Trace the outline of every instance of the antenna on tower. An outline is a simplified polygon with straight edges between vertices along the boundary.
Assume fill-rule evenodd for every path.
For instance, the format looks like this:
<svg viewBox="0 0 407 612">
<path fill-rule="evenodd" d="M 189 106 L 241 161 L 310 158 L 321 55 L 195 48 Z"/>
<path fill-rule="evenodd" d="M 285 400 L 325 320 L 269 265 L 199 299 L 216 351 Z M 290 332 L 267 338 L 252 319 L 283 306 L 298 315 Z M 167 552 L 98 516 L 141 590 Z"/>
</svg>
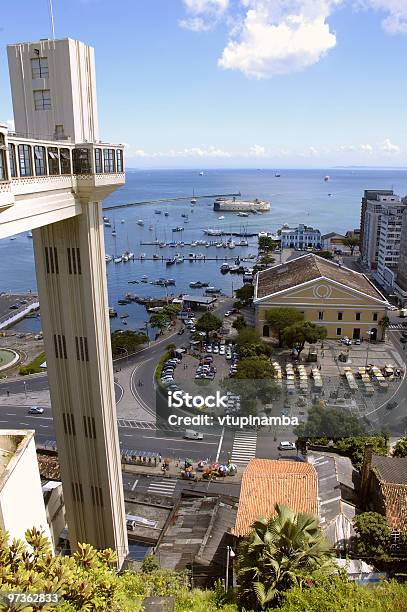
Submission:
<svg viewBox="0 0 407 612">
<path fill-rule="evenodd" d="M 52 0 L 49 0 L 49 7 L 50 21 L 51 25 L 52 39 L 55 40 L 55 31 L 54 20 L 53 9 Z"/>
</svg>

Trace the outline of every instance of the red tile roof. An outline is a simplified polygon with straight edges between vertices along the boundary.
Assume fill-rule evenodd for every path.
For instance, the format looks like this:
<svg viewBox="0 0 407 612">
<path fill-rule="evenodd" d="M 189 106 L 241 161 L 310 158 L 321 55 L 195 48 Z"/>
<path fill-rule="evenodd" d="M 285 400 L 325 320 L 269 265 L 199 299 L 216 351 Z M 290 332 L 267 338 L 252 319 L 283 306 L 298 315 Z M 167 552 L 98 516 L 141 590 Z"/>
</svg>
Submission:
<svg viewBox="0 0 407 612">
<path fill-rule="evenodd" d="M 274 507 L 276 503 L 287 505 L 297 512 L 305 512 L 318 515 L 317 488 L 317 475 L 314 467 L 307 463 L 288 461 L 257 459 L 252 459 L 243 473 L 239 504 L 235 527 L 233 534 L 241 537 L 249 533 L 253 522 L 259 518 L 269 518 L 274 512 Z"/>
</svg>

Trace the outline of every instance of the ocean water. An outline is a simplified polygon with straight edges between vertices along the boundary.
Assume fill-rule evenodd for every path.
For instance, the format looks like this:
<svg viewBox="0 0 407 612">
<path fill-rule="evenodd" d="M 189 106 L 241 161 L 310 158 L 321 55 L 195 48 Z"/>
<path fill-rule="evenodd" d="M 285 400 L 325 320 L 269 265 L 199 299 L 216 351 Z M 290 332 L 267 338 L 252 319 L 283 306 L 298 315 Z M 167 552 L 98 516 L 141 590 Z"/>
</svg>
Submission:
<svg viewBox="0 0 407 612">
<path fill-rule="evenodd" d="M 109 302 L 121 314 L 128 313 L 127 328 L 139 328 L 149 318 L 144 306 L 133 304 L 119 307 L 116 302 L 128 292 L 143 296 L 164 296 L 165 288 L 149 284 L 158 278 L 175 278 L 176 285 L 167 289 L 169 294 L 193 293 L 202 294 L 203 290 L 189 289 L 189 282 L 197 280 L 206 281 L 231 295 L 234 288 L 241 286 L 241 277 L 221 274 L 219 269 L 224 257 L 235 257 L 257 252 L 257 239 L 249 239 L 249 247 L 237 247 L 233 250 L 210 247 L 161 248 L 139 244 L 157 239 L 162 241 L 181 240 L 188 242 L 205 238 L 203 230 L 208 227 L 221 228 L 227 231 L 276 231 L 284 222 L 293 225 L 303 223 L 318 228 L 324 233 L 331 231 L 344 232 L 359 226 L 361 198 L 365 189 L 392 189 L 401 196 L 407 195 L 407 170 L 353 169 L 283 170 L 280 178 L 275 177 L 275 170 L 206 170 L 202 177 L 197 170 L 128 170 L 125 185 L 104 201 L 104 209 L 110 205 L 166 198 L 188 197 L 187 201 L 145 204 L 103 212 L 109 217 L 112 227 L 105 230 L 106 254 L 120 254 L 127 249 L 139 256 L 142 252 L 151 257 L 156 251 L 160 256 L 169 257 L 180 251 L 186 257 L 189 252 L 202 253 L 208 257 L 218 257 L 218 261 L 197 261 L 167 266 L 161 261 L 136 261 L 119 264 L 109 263 L 107 267 Z M 32 242 L 25 233 L 0 241 L 0 291 L 24 291 L 36 289 Z M 214 212 L 212 199 L 200 199 L 193 208 L 188 200 L 193 196 L 230 193 L 241 192 L 242 198 L 271 200 L 271 211 L 264 214 L 241 218 L 234 213 Z M 25 329 L 38 328 L 38 321 L 29 320 L 19 325 Z M 111 319 L 112 328 L 125 328 L 120 319 Z M 129 280 L 141 280 L 142 275 L 148 277 L 147 283 L 129 284 Z M 177 226 L 184 226 L 183 232 L 171 232 Z M 188 223 L 184 223 L 183 214 L 188 216 Z M 138 219 L 144 221 L 143 227 L 137 224 Z M 113 225 L 118 236 L 112 237 Z M 329 182 L 323 181 L 326 175 L 330 176 Z M 155 210 L 161 210 L 162 214 L 155 214 Z M 226 219 L 218 220 L 222 214 Z"/>
</svg>

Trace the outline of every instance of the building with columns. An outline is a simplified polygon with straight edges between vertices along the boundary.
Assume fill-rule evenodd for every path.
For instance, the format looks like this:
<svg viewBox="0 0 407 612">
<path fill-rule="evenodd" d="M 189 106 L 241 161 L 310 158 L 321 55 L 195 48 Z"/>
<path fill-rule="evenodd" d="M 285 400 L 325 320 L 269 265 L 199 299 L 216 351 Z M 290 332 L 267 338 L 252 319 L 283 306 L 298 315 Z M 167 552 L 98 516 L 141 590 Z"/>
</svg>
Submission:
<svg viewBox="0 0 407 612">
<path fill-rule="evenodd" d="M 61 470 L 70 545 L 74 551 L 78 542 L 88 542 L 98 548 L 111 547 L 117 551 L 120 567 L 128 551 L 110 341 L 102 209 L 102 200 L 125 182 L 123 146 L 104 143 L 99 140 L 95 76 L 94 53 L 92 48 L 79 41 L 61 39 L 9 45 L 8 56 L 16 133 L 10 133 L 4 125 L 0 125 L 0 239 L 29 229 L 33 231 L 35 261 L 53 415 Z"/>
</svg>

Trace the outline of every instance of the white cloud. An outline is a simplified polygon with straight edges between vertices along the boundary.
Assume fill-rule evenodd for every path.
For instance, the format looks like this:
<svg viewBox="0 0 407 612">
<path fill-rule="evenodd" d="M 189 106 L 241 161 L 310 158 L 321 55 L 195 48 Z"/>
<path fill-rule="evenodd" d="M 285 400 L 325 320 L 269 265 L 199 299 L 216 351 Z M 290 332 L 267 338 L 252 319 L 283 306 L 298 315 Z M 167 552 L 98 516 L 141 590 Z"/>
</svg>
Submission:
<svg viewBox="0 0 407 612">
<path fill-rule="evenodd" d="M 229 0 L 183 0 L 184 4 L 188 12 L 195 14 L 214 13 L 219 14 L 223 13 L 228 9 L 229 5 Z"/>
<path fill-rule="evenodd" d="M 400 153 L 401 149 L 398 145 L 392 143 L 389 138 L 386 138 L 383 142 L 380 148 L 382 152 L 390 154 Z"/>
<path fill-rule="evenodd" d="M 336 148 L 336 152 L 343 152 L 356 153 L 360 152 L 365 153 L 371 153 L 375 150 L 371 144 L 365 143 L 367 144 L 353 145 L 340 145 L 340 146 Z"/>
<path fill-rule="evenodd" d="M 248 155 L 252 157 L 267 157 L 268 153 L 265 147 L 261 145 L 256 144 L 249 148 L 249 150 Z"/>
<path fill-rule="evenodd" d="M 407 33 L 407 0 L 356 0 L 356 7 L 358 8 L 371 9 L 383 12 L 388 15 L 382 20 L 382 25 L 385 31 L 391 34 Z"/>
<path fill-rule="evenodd" d="M 198 147 L 185 148 L 180 150 L 170 149 L 168 151 L 148 152 L 142 149 L 135 149 L 130 156 L 146 158 L 195 158 L 199 159 L 206 158 L 228 158 L 232 156 L 229 152 L 225 151 L 220 148 L 213 146 L 207 146 L 203 145 Z"/>
<path fill-rule="evenodd" d="M 192 17 L 190 18 L 181 20 L 177 23 L 181 28 L 193 31 L 194 32 L 204 32 L 208 31 L 212 29 L 213 25 L 212 23 L 206 21 L 200 17 Z"/>
<path fill-rule="evenodd" d="M 300 71 L 316 63 L 331 49 L 336 46 L 336 35 L 332 33 L 326 20 L 335 6 L 340 4 L 343 0 L 242 0 L 247 9 L 247 11 L 238 35 L 233 36 L 225 48 L 218 63 L 222 68 L 240 70 L 247 76 L 262 78 Z"/>
</svg>

